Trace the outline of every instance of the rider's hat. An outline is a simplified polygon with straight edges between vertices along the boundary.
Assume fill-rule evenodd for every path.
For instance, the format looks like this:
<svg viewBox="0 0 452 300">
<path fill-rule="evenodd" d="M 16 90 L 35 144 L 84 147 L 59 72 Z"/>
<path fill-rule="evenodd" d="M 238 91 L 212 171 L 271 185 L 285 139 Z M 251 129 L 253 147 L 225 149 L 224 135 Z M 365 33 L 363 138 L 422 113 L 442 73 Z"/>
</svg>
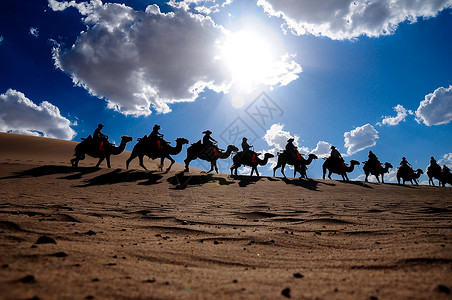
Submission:
<svg viewBox="0 0 452 300">
<path fill-rule="evenodd" d="M 405 160 L 407 158 L 403 157 L 402 156 L 402 160 Z"/>
<path fill-rule="evenodd" d="M 331 146 L 330 149 L 335 149 L 335 146 Z"/>
<path fill-rule="evenodd" d="M 245 137 L 244 136 L 242 140 L 244 141 L 247 141 L 247 138 Z"/>
<path fill-rule="evenodd" d="M 98 127 L 104 127 L 104 125 L 102 124 L 98 124 Z"/>
<path fill-rule="evenodd" d="M 290 138 L 287 142 L 293 142 L 294 140 L 294 138 Z"/>
<path fill-rule="evenodd" d="M 211 134 L 213 133 L 209 130 L 207 130 L 201 133 L 205 134 Z"/>
<path fill-rule="evenodd" d="M 153 128 L 154 129 L 160 129 L 161 127 L 157 124 L 155 124 Z"/>
</svg>

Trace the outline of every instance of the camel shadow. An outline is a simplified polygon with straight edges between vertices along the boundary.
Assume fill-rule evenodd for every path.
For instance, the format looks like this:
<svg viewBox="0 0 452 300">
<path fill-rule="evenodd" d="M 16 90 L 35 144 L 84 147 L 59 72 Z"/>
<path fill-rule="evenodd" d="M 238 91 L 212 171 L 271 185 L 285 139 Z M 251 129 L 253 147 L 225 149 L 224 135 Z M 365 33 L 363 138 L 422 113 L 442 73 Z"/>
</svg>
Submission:
<svg viewBox="0 0 452 300">
<path fill-rule="evenodd" d="M 235 180 L 238 179 L 239 181 L 238 183 L 240 187 L 245 187 L 251 184 L 254 184 L 264 178 L 267 178 L 268 180 L 268 177 L 253 176 L 243 175 L 231 175 L 229 176 Z"/>
<path fill-rule="evenodd" d="M 158 181 L 164 177 L 159 174 L 153 174 L 153 172 L 146 171 L 142 171 L 130 170 L 123 172 L 120 171 L 123 169 L 117 169 L 108 173 L 100 175 L 90 179 L 85 180 L 85 184 L 75 186 L 78 187 L 84 187 L 95 186 L 116 184 L 120 183 L 135 182 L 143 180 L 148 180 L 146 181 L 137 183 L 140 185 L 151 185 L 156 184 L 161 182 Z"/>
<path fill-rule="evenodd" d="M 294 179 L 282 178 L 282 181 L 286 183 L 287 184 L 289 184 L 302 187 L 313 191 L 319 191 L 318 188 L 318 186 L 319 182 L 311 179 Z"/>
<path fill-rule="evenodd" d="M 84 175 L 89 174 L 95 172 L 100 169 L 96 167 L 79 167 L 75 168 L 71 166 L 46 165 L 46 166 L 35 167 L 31 169 L 18 172 L 11 176 L 0 178 L 1 179 L 27 178 L 30 177 L 39 177 L 58 174 L 65 174 L 77 172 L 76 174 L 65 176 L 58 179 L 80 179 Z"/>
<path fill-rule="evenodd" d="M 340 181 L 346 184 L 350 184 L 359 186 L 371 189 L 373 189 L 373 187 L 366 183 L 361 181 Z"/>
<path fill-rule="evenodd" d="M 222 177 L 217 177 L 212 174 L 194 175 L 188 175 L 183 171 L 171 177 L 166 180 L 176 188 L 174 189 L 184 189 L 191 186 L 197 186 L 205 184 L 209 182 L 216 182 L 221 185 L 227 185 L 234 184 L 234 182 L 229 181 Z"/>
</svg>

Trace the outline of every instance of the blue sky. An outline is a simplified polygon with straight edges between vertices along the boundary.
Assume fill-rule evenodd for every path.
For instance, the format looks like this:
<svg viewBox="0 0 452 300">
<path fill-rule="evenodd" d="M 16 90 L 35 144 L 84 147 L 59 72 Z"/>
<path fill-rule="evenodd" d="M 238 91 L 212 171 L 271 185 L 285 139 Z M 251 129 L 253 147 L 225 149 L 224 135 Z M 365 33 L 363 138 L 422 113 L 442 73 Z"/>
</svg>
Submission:
<svg viewBox="0 0 452 300">
<path fill-rule="evenodd" d="M 223 149 L 229 142 L 238 145 L 244 135 L 251 140 L 256 150 L 275 153 L 283 147 L 289 137 L 294 137 L 303 154 L 313 152 L 321 156 L 327 155 L 330 145 L 335 145 L 347 159 L 365 160 L 370 149 L 384 162 L 389 161 L 396 167 L 404 155 L 415 168 L 425 169 L 432 154 L 443 164 L 452 165 L 452 1 L 298 1 L 292 0 L 220 1 L 178 0 L 166 1 L 108 1 L 5 0 L 0 11 L 0 131 L 37 135 L 77 141 L 93 132 L 99 122 L 104 124 L 104 133 L 118 143 L 121 135 L 130 135 L 136 139 L 150 132 L 154 124 L 160 124 L 167 140 L 184 137 L 194 143 L 202 137 L 201 131 L 210 129 Z M 309 177 L 320 178 L 323 159 L 319 159 L 308 170 Z M 362 181 L 362 168 L 357 168 L 349 177 Z M 220 163 L 221 171 L 228 172 L 229 160 Z M 185 157 L 185 150 L 175 159 L 181 163 Z M 269 166 L 260 168 L 263 174 L 270 175 Z M 193 162 L 193 167 L 208 167 L 200 162 Z"/>
</svg>

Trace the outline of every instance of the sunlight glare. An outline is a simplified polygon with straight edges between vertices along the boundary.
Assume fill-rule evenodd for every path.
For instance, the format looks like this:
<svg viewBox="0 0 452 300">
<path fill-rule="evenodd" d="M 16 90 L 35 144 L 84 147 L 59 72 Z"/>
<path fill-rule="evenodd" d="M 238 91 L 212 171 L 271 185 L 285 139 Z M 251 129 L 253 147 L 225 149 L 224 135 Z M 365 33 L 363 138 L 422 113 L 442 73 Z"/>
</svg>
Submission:
<svg viewBox="0 0 452 300">
<path fill-rule="evenodd" d="M 262 35 L 256 32 L 243 30 L 232 34 L 231 34 L 224 44 L 221 50 L 221 56 L 226 64 L 226 68 L 231 72 L 234 83 L 239 84 L 242 88 L 250 90 L 254 85 L 262 83 L 270 76 L 272 71 L 274 68 L 274 62 L 275 58 L 272 44 Z"/>
</svg>

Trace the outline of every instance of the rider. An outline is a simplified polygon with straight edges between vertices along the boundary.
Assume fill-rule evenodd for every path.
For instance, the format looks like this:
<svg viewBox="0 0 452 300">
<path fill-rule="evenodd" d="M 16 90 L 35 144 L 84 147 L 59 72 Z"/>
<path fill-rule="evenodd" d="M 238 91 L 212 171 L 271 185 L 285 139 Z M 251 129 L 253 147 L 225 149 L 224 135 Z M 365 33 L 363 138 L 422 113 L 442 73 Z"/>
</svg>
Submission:
<svg viewBox="0 0 452 300">
<path fill-rule="evenodd" d="M 381 163 L 379 161 L 377 156 L 370 150 L 368 156 L 368 161 L 370 164 L 378 166 L 380 169 L 381 167 Z"/>
<path fill-rule="evenodd" d="M 251 156 L 251 160 L 252 162 L 256 162 L 256 153 L 255 153 L 250 149 L 254 146 L 250 146 L 247 142 L 247 138 L 245 137 L 243 137 L 241 145 L 243 150 L 243 157 L 245 157 L 249 155 L 249 154 L 253 154 Z"/>
<path fill-rule="evenodd" d="M 335 146 L 331 146 L 330 148 L 331 150 L 330 157 L 337 161 L 340 161 L 343 169 L 344 167 L 345 169 L 345 163 L 340 153 L 336 148 Z"/>
<path fill-rule="evenodd" d="M 431 155 L 430 162 L 430 166 L 433 167 L 440 167 L 437 162 L 435 158 L 432 156 Z"/>
<path fill-rule="evenodd" d="M 108 140 L 108 136 L 104 135 L 101 131 L 104 126 L 103 124 L 98 124 L 98 126 L 95 130 L 93 134 L 93 139 L 95 142 L 99 142 L 99 150 L 103 151 L 107 150 L 104 147 L 104 143 Z"/>
<path fill-rule="evenodd" d="M 153 128 L 153 130 L 149 135 L 150 141 L 153 142 L 155 141 L 157 145 L 157 149 L 159 150 L 163 148 L 162 142 L 163 134 L 159 133 L 159 129 L 162 128 L 157 124 L 155 124 Z"/>
<path fill-rule="evenodd" d="M 211 137 L 212 132 L 209 130 L 205 130 L 207 131 L 201 132 L 204 134 L 203 141 L 204 149 L 209 150 L 211 146 L 212 147 L 214 155 L 217 156 L 219 156 L 218 149 L 213 143 L 218 143 L 216 140 Z"/>
<path fill-rule="evenodd" d="M 294 138 L 290 138 L 287 142 L 287 143 L 285 148 L 286 152 L 290 154 L 295 153 L 296 156 L 298 160 L 301 160 L 301 156 L 299 152 L 298 151 L 297 147 L 293 144 L 294 140 Z"/>
<path fill-rule="evenodd" d="M 407 169 L 411 168 L 411 164 L 407 161 L 405 157 L 402 157 L 402 161 L 400 163 L 401 169 L 405 168 Z"/>
</svg>

